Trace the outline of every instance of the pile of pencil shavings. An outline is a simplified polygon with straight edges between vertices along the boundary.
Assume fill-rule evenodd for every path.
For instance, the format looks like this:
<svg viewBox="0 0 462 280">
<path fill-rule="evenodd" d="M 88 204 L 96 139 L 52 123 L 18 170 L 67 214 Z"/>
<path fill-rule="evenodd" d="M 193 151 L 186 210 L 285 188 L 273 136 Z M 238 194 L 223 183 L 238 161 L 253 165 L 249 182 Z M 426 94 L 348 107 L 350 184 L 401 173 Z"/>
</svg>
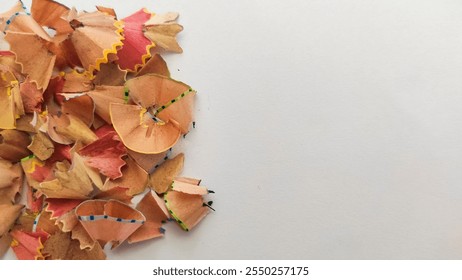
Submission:
<svg viewBox="0 0 462 280">
<path fill-rule="evenodd" d="M 189 85 L 172 79 L 165 62 L 159 54 L 163 52 L 183 52 L 175 39 L 183 27 L 176 23 L 177 13 L 155 14 L 143 9 L 119 21 L 112 8 L 98 7 L 93 12 L 81 12 L 50 0 L 33 0 L 30 10 L 20 1 L 8 11 L 0 14 L 0 27 L 10 48 L 0 53 L 0 258 L 11 247 L 18 259 L 105 259 L 104 247 L 109 242 L 113 248 L 124 242 L 133 243 L 164 236 L 162 224 L 168 221 L 176 222 L 185 231 L 191 230 L 210 212 L 211 202 L 204 202 L 204 196 L 211 192 L 199 185 L 201 180 L 178 176 L 183 167 L 184 157 L 182 153 L 168 160 L 168 152 L 189 130 L 193 121 L 193 109 L 195 92 Z M 132 197 L 143 196 L 137 205 L 132 205 Z M 19 203 L 22 187 L 26 196 L 22 198 L 26 206 Z"/>
</svg>

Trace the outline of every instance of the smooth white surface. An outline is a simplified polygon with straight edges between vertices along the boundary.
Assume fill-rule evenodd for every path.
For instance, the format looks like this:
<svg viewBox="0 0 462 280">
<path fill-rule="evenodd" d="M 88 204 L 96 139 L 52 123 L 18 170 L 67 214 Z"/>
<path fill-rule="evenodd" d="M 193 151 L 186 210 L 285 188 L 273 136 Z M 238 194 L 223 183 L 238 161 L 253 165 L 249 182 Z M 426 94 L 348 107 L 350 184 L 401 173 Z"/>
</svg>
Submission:
<svg viewBox="0 0 462 280">
<path fill-rule="evenodd" d="M 204 0 L 120 1 L 62 1 L 81 9 L 91 10 L 96 3 L 114 7 L 121 18 L 144 6 L 155 12 L 178 11 L 185 29 L 178 38 L 185 54 L 165 56 L 173 76 L 197 89 L 197 128 L 189 134 L 177 150 L 186 152 L 184 175 L 203 178 L 203 184 L 217 192 L 213 197 L 216 212 L 210 215 L 191 233 L 182 232 L 173 224 L 168 224 L 165 238 L 119 248 L 108 254 L 110 259 L 301 259 L 462 258 L 462 2 L 457 0 L 366 0 L 344 1 L 336 0 L 246 1 Z M 0 6 L 4 11 L 6 0 Z"/>
</svg>

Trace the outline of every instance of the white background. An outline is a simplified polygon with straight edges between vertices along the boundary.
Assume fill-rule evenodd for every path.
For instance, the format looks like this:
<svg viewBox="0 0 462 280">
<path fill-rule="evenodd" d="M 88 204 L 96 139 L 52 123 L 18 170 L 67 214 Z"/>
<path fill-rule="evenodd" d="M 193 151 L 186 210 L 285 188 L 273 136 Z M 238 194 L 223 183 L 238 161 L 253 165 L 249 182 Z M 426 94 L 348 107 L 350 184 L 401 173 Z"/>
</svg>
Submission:
<svg viewBox="0 0 462 280">
<path fill-rule="evenodd" d="M 213 199 L 216 210 L 191 232 L 182 232 L 175 224 L 168 224 L 165 238 L 119 248 L 107 254 L 112 259 L 402 259 L 462 258 L 462 2 L 458 0 L 334 0 L 247 1 L 241 0 L 69 1 L 63 3 L 92 11 L 95 3 L 114 7 L 121 18 L 145 6 L 155 12 L 178 11 L 185 29 L 178 38 L 185 54 L 165 56 L 173 76 L 197 89 L 197 126 L 176 150 L 186 152 L 184 176 L 203 178 L 203 184 L 216 191 Z M 6 1 L 2 1 L 1 9 L 6 10 Z M 14 258 L 11 253 L 5 258 Z"/>
</svg>

